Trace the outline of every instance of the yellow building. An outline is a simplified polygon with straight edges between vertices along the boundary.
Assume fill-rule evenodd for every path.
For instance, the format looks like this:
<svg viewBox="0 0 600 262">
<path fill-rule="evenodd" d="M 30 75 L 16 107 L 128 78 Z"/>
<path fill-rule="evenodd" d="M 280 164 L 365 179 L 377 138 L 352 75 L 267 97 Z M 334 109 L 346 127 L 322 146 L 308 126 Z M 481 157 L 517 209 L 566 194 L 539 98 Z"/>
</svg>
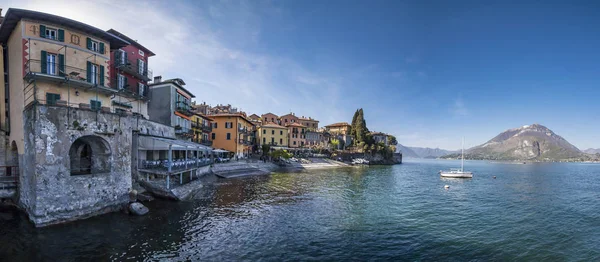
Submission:
<svg viewBox="0 0 600 262">
<path fill-rule="evenodd" d="M 348 135 L 351 127 L 347 122 L 339 122 L 341 123 L 336 123 L 325 126 L 327 132 L 328 132 L 333 135 Z"/>
<path fill-rule="evenodd" d="M 115 95 L 118 91 L 111 87 L 108 67 L 110 63 L 110 50 L 127 46 L 129 43 L 107 32 L 79 22 L 49 14 L 19 9 L 10 9 L 0 28 L 0 42 L 8 49 L 7 56 L 3 58 L 8 61 L 7 66 L 10 98 L 6 107 L 10 108 L 6 125 L 10 134 L 8 138 L 17 147 L 19 156 L 24 153 L 24 134 L 23 111 L 31 104 L 41 104 L 67 106 L 88 110 L 111 111 L 111 96 Z"/>
<path fill-rule="evenodd" d="M 288 133 L 288 128 L 278 125 L 274 123 L 268 123 L 261 126 L 257 129 L 258 144 L 262 146 L 266 144 L 274 146 L 288 146 L 288 140 L 289 142 Z"/>
<path fill-rule="evenodd" d="M 302 116 L 303 117 L 298 118 L 298 123 L 299 123 L 307 128 L 307 130 L 314 131 L 316 131 L 318 128 L 319 121 L 310 117 L 306 117 Z"/>
<path fill-rule="evenodd" d="M 254 125 L 251 120 L 241 113 L 237 113 L 235 114 L 224 114 L 208 115 L 209 118 L 213 120 L 213 126 L 211 135 L 211 139 L 213 143 L 213 148 L 226 150 L 234 153 L 239 157 L 246 157 L 251 153 L 254 139 Z"/>
<path fill-rule="evenodd" d="M 212 131 L 212 120 L 204 115 L 199 113 L 195 113 L 191 118 L 191 126 L 194 136 L 192 140 L 193 142 L 201 144 L 207 146 L 212 146 L 212 142 L 210 138 Z"/>
<path fill-rule="evenodd" d="M 287 129 L 288 127 L 289 139 L 288 146 L 292 148 L 303 147 L 305 146 L 306 142 L 306 127 L 298 123 L 293 123 L 286 125 Z"/>
</svg>

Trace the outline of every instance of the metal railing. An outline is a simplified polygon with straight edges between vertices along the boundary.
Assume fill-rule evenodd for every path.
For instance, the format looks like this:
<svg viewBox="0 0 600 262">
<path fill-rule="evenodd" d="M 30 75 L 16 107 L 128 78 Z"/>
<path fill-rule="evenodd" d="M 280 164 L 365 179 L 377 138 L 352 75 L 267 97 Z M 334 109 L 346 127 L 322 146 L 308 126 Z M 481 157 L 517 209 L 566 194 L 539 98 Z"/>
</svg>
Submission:
<svg viewBox="0 0 600 262">
<path fill-rule="evenodd" d="M 122 58 L 120 52 L 115 52 L 115 60 L 114 62 L 115 68 L 150 82 L 153 76 L 152 70 L 148 69 L 145 62 L 143 67 L 140 67 L 137 60 L 132 58 Z"/>
<path fill-rule="evenodd" d="M 192 111 L 192 107 L 188 104 L 184 102 L 180 101 L 177 101 L 176 104 L 176 111 L 181 113 L 187 116 L 191 116 L 195 113 Z"/>
<path fill-rule="evenodd" d="M 117 77 L 111 79 L 111 87 L 116 90 L 123 94 L 135 97 L 139 97 L 143 98 L 148 99 L 149 91 L 149 87 L 145 84 L 144 87 L 141 91 L 137 81 L 134 84 L 128 83 L 127 84 L 123 83 L 123 86 L 120 86 L 119 80 L 117 75 Z"/>
<path fill-rule="evenodd" d="M 54 77 L 58 79 L 64 78 L 64 80 L 75 80 L 81 83 L 86 83 L 92 86 L 102 86 L 109 89 L 109 78 L 104 75 L 101 75 L 98 68 L 98 72 L 90 72 L 88 75 L 87 69 L 84 69 L 67 65 L 60 66 L 57 62 L 49 62 L 37 60 L 27 60 L 25 67 L 26 76 L 31 76 L 32 74 L 48 76 L 49 77 Z M 105 74 L 109 68 L 105 68 Z"/>
<path fill-rule="evenodd" d="M 170 171 L 175 172 L 178 170 L 182 170 L 199 167 L 206 166 L 214 163 L 208 158 L 196 159 L 192 158 L 187 160 L 183 159 L 175 159 L 170 163 L 169 163 L 168 159 L 156 160 L 141 160 L 141 165 L 143 169 L 154 169 L 164 171 L 168 170 L 170 164 L 172 170 Z"/>
</svg>

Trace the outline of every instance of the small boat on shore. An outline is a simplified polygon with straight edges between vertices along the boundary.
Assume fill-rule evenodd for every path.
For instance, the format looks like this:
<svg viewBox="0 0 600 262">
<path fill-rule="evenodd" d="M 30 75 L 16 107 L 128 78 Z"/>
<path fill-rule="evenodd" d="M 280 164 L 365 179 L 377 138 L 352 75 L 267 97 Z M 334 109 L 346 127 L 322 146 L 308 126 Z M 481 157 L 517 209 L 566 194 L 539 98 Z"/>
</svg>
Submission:
<svg viewBox="0 0 600 262">
<path fill-rule="evenodd" d="M 462 142 L 461 161 L 461 168 L 459 169 L 451 169 L 448 171 L 440 171 L 439 173 L 441 177 L 452 178 L 472 178 L 474 174 L 470 171 L 464 171 L 464 137 Z"/>
</svg>

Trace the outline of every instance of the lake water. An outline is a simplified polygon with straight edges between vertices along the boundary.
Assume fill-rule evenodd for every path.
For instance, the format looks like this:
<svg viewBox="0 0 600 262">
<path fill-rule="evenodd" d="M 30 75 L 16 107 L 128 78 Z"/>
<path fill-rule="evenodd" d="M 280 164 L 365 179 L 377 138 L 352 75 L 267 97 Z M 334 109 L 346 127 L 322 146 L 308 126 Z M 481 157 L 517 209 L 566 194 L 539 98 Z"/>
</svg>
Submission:
<svg viewBox="0 0 600 262">
<path fill-rule="evenodd" d="M 443 179 L 437 174 L 438 170 L 459 166 L 458 161 L 406 160 L 403 165 L 314 171 L 220 180 L 202 189 L 191 202 L 154 201 L 148 204 L 152 212 L 146 217 L 134 217 L 119 213 L 108 214 L 82 221 L 35 230 L 19 213 L 0 213 L 0 260 L 26 261 L 33 260 L 73 261 L 110 260 L 200 260 L 207 261 L 258 260 L 271 261 L 294 260 L 379 260 L 383 259 L 422 260 L 513 260 L 548 261 L 567 260 L 600 261 L 600 165 L 555 163 L 512 164 L 468 161 L 465 166 L 476 174 L 469 180 Z"/>
</svg>

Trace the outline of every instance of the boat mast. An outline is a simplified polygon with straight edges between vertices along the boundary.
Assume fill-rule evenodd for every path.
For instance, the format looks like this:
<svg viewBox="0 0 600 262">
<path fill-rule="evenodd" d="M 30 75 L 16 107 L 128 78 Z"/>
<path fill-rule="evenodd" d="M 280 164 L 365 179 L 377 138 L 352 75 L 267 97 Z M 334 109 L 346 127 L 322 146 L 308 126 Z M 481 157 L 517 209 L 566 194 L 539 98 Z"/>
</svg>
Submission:
<svg viewBox="0 0 600 262">
<path fill-rule="evenodd" d="M 465 171 L 464 170 L 464 136 L 462 139 L 461 159 L 461 172 Z"/>
</svg>

